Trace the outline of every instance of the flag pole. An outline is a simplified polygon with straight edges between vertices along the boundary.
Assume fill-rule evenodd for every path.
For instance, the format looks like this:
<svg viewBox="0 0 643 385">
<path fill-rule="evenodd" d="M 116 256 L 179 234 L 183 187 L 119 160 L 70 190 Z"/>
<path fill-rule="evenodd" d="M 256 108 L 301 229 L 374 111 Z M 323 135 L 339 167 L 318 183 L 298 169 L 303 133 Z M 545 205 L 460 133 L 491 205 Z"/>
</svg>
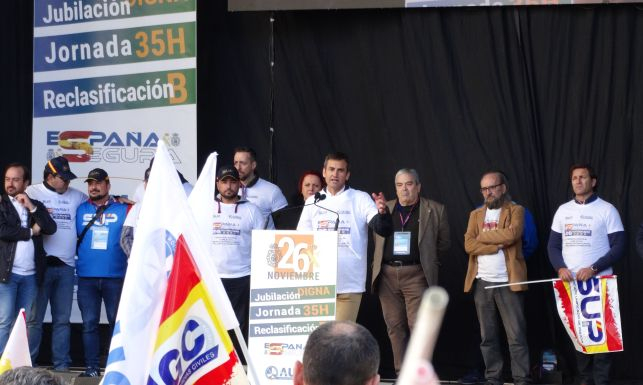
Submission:
<svg viewBox="0 0 643 385">
<path fill-rule="evenodd" d="M 518 285 L 525 285 L 537 283 L 541 283 L 558 281 L 561 279 L 559 278 L 556 278 L 552 279 L 548 279 L 538 280 L 526 281 L 511 283 L 495 285 L 485 287 L 485 289 L 489 289 L 496 288 L 506 287 Z"/>
<path fill-rule="evenodd" d="M 239 326 L 235 326 L 234 331 L 238 342 L 246 361 L 247 366 L 247 370 L 250 374 L 253 380 L 254 385 L 260 385 L 259 379 L 257 375 L 255 370 L 255 366 L 252 364 L 247 345 Z"/>
</svg>

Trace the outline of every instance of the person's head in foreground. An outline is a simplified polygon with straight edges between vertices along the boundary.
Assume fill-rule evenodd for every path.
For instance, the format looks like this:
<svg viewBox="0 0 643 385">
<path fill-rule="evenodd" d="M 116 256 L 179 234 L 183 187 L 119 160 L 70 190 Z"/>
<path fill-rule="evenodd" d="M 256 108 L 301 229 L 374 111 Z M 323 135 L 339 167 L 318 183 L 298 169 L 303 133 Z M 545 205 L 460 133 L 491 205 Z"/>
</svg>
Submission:
<svg viewBox="0 0 643 385">
<path fill-rule="evenodd" d="M 7 371 L 0 375 L 0 385 L 68 385 L 68 383 L 60 377 L 49 371 L 43 368 L 23 367 L 18 367 Z"/>
<path fill-rule="evenodd" d="M 321 325 L 310 335 L 304 350 L 303 363 L 298 361 L 295 364 L 293 380 L 295 385 L 375 385 L 379 383 L 380 377 L 378 373 L 380 356 L 378 343 L 368 330 L 362 326 L 350 321 L 333 321 Z"/>
</svg>

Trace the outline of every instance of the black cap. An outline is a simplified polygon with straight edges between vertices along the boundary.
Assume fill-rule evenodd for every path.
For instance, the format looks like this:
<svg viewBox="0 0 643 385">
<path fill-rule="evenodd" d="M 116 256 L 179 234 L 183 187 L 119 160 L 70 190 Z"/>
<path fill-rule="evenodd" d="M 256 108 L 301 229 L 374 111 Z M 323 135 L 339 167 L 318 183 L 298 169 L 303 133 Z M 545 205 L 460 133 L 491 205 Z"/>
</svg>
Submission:
<svg viewBox="0 0 643 385">
<path fill-rule="evenodd" d="M 232 178 L 236 180 L 240 180 L 239 174 L 236 168 L 232 166 L 228 165 L 219 168 L 216 178 L 217 181 L 222 180 L 226 178 Z"/>
<path fill-rule="evenodd" d="M 47 163 L 45 167 L 45 171 L 54 175 L 54 176 L 59 175 L 63 180 L 68 181 L 77 178 L 77 176 L 71 172 L 68 160 L 64 156 L 61 156 L 50 159 Z"/>
<path fill-rule="evenodd" d="M 102 181 L 109 180 L 109 177 L 106 171 L 100 168 L 96 168 L 92 170 L 89 173 L 85 182 L 94 181 L 98 181 L 98 182 Z"/>
</svg>

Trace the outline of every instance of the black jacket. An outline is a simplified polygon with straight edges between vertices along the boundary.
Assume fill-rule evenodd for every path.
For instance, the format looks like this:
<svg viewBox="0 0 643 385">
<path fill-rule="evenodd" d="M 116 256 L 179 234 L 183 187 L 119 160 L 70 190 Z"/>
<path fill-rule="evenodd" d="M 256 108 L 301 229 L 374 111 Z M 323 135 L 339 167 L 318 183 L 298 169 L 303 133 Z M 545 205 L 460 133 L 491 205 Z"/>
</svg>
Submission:
<svg viewBox="0 0 643 385">
<path fill-rule="evenodd" d="M 37 200 L 31 199 L 32 202 L 37 208 L 34 214 L 30 213 L 28 218 L 29 228 L 22 228 L 21 221 L 18 213 L 7 195 L 3 194 L 0 200 L 0 283 L 6 283 L 10 278 L 15 256 L 17 241 L 24 240 L 29 240 L 31 237 L 31 227 L 36 222 L 41 228 L 41 235 L 33 237 L 36 272 L 36 276 L 38 284 L 42 283 L 44 275 L 45 261 L 46 256 L 43 244 L 42 234 L 52 235 L 57 229 L 56 222 L 52 219 L 44 205 Z"/>
</svg>

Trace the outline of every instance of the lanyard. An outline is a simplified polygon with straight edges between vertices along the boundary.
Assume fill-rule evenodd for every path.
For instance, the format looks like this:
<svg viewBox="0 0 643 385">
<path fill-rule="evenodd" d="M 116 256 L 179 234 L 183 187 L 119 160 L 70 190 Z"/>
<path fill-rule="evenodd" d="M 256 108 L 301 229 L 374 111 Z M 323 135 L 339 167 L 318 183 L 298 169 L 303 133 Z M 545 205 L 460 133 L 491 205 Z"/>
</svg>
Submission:
<svg viewBox="0 0 643 385">
<path fill-rule="evenodd" d="M 403 231 L 406 224 L 407 224 L 410 219 L 411 215 L 412 215 L 414 210 L 417 205 L 417 202 L 413 205 L 408 213 L 405 218 L 403 216 L 401 212 L 401 206 L 398 201 L 397 206 L 398 204 L 398 213 L 400 217 L 401 226 Z"/>
</svg>

